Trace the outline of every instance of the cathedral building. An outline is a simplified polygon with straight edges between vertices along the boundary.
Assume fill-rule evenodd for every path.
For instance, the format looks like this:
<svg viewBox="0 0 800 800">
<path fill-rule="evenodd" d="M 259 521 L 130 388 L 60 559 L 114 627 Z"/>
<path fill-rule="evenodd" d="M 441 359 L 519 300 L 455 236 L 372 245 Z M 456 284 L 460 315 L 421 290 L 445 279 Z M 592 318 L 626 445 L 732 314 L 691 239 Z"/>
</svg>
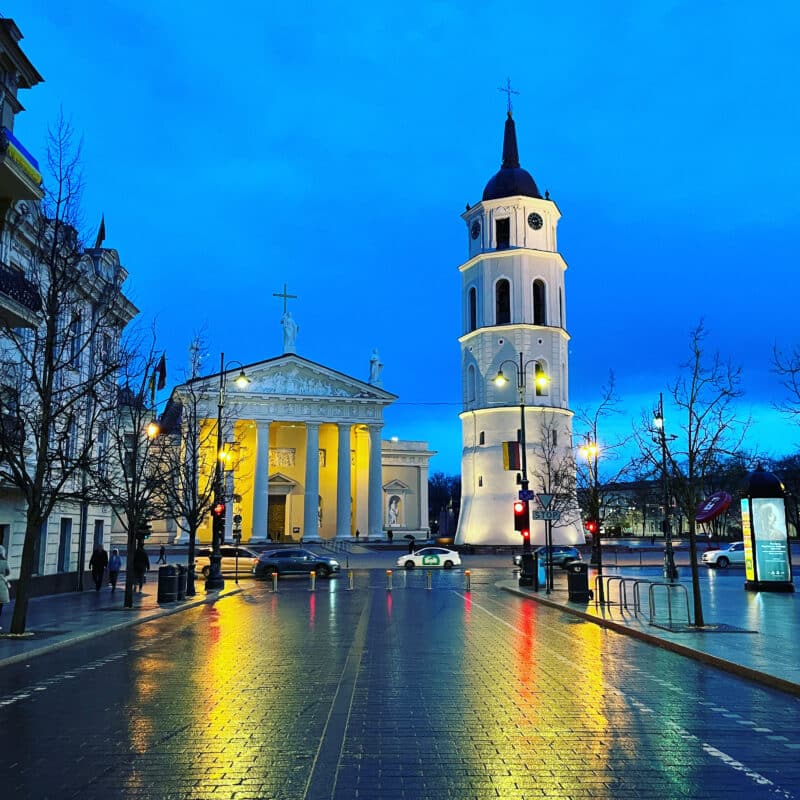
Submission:
<svg viewBox="0 0 800 800">
<path fill-rule="evenodd" d="M 222 425 L 226 468 L 225 496 L 231 500 L 226 507 L 226 542 L 238 526 L 243 542 L 291 542 L 323 540 L 386 539 L 389 533 L 424 538 L 428 536 L 428 465 L 433 454 L 425 442 L 382 440 L 384 410 L 398 397 L 382 388 L 377 353 L 371 355 L 369 380 L 360 380 L 296 354 L 297 326 L 287 311 L 282 321 L 284 332 L 283 355 L 253 363 L 192 380 L 191 393 L 199 398 L 203 432 L 199 440 L 215 447 L 220 378 L 225 384 L 225 417 Z M 168 540 L 188 541 L 179 520 L 170 532 L 156 532 Z M 171 401 L 185 404 L 189 385 L 176 386 Z M 211 519 L 198 532 L 199 542 L 211 542 Z M 215 463 L 207 453 L 201 460 L 206 465 Z"/>
<path fill-rule="evenodd" d="M 574 500 L 574 463 L 572 455 L 572 412 L 569 408 L 568 335 L 566 324 L 565 261 L 558 251 L 557 230 L 561 212 L 546 192 L 543 197 L 530 173 L 520 167 L 514 119 L 510 109 L 505 124 L 501 169 L 486 183 L 481 202 L 461 214 L 466 224 L 468 258 L 459 268 L 461 275 L 462 316 L 461 355 L 463 408 L 462 414 L 462 502 L 455 543 L 520 545 L 520 533 L 514 529 L 513 504 L 527 484 L 536 496 L 531 502 L 531 511 L 542 511 L 548 503 L 559 510 L 559 519 L 548 523 L 538 518 L 531 521 L 531 543 L 545 544 L 546 524 L 552 524 L 553 543 L 583 543 L 583 537 Z M 537 495 L 545 495 L 544 505 Z"/>
</svg>

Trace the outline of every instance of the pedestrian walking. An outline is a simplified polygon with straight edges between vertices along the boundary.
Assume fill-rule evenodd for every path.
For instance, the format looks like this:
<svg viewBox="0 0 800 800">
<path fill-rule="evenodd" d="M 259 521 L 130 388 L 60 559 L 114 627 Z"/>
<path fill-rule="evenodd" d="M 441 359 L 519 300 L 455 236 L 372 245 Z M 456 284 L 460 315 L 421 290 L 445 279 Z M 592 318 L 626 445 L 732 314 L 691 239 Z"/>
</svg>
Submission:
<svg viewBox="0 0 800 800">
<path fill-rule="evenodd" d="M 117 548 L 114 548 L 108 564 L 109 578 L 109 582 L 111 586 L 111 593 L 115 592 L 117 580 L 121 569 L 122 561 Z"/>
<path fill-rule="evenodd" d="M 10 573 L 6 556 L 6 549 L 0 544 L 0 614 L 1 616 L 3 604 L 10 602 L 10 585 L 7 577 Z"/>
<path fill-rule="evenodd" d="M 165 546 L 161 545 L 157 562 L 157 564 L 167 564 L 166 551 Z"/>
<path fill-rule="evenodd" d="M 135 551 L 133 561 L 134 577 L 134 581 L 141 593 L 146 578 L 146 573 L 150 568 L 149 558 L 143 546 L 139 544 Z"/>
<path fill-rule="evenodd" d="M 388 529 L 387 534 L 388 540 L 390 544 L 393 542 L 393 531 L 390 527 L 390 529 Z"/>
<path fill-rule="evenodd" d="M 97 544 L 89 561 L 89 565 L 95 585 L 97 591 L 99 592 L 102 585 L 105 572 L 108 565 L 108 555 L 101 543 Z"/>
<path fill-rule="evenodd" d="M 415 538 L 411 537 L 408 542 L 408 553 L 411 554 L 414 552 L 415 546 Z"/>
</svg>

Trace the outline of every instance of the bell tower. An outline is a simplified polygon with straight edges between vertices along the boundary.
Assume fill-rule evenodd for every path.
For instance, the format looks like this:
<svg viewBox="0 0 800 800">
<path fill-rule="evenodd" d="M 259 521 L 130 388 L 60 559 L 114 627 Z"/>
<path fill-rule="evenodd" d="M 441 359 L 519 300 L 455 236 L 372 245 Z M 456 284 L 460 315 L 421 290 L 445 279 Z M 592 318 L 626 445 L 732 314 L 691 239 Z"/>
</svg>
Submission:
<svg viewBox="0 0 800 800">
<path fill-rule="evenodd" d="M 567 266 L 557 248 L 557 227 L 561 212 L 546 192 L 543 198 L 532 175 L 520 166 L 515 125 L 510 108 L 505 121 L 501 169 L 486 183 L 481 202 L 461 214 L 466 225 L 468 257 L 461 265 L 462 331 L 460 338 L 462 381 L 462 498 L 456 543 L 521 545 L 520 534 L 514 530 L 513 501 L 518 498 L 523 478 L 520 469 L 505 469 L 503 442 L 524 442 L 529 488 L 537 493 L 548 491 L 547 468 L 572 462 L 572 414 L 568 406 L 568 342 L 564 277 Z M 584 542 L 575 508 L 553 525 L 553 543 Z M 544 522 L 532 521 L 531 543 L 545 544 Z M 501 387 L 494 381 L 500 372 L 508 381 Z"/>
</svg>

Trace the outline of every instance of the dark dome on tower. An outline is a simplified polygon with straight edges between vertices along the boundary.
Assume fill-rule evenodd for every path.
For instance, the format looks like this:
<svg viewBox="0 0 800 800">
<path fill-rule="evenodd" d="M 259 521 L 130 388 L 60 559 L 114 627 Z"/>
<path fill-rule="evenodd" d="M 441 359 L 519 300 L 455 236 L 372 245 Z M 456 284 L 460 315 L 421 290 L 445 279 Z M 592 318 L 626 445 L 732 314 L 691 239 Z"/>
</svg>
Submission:
<svg viewBox="0 0 800 800">
<path fill-rule="evenodd" d="M 503 158 L 501 168 L 488 182 L 484 190 L 482 200 L 491 200 L 520 195 L 543 199 L 531 174 L 520 167 L 516 137 L 515 124 L 510 110 L 505 123 L 503 150 Z"/>
</svg>

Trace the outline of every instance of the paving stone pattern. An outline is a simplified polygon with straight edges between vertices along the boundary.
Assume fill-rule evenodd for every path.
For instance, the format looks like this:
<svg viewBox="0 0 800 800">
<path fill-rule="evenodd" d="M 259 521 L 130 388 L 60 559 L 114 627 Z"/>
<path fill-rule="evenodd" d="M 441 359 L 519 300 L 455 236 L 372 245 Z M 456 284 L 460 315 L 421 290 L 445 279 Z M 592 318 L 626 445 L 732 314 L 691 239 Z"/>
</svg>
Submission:
<svg viewBox="0 0 800 800">
<path fill-rule="evenodd" d="M 320 582 L 312 594 L 305 579 L 283 579 L 276 595 L 265 585 L 250 586 L 241 594 L 132 628 L 0 671 L 0 785 L 8 798 L 115 798 L 248 799 L 487 800 L 491 798 L 800 798 L 800 701 L 496 588 L 492 570 L 476 570 L 468 593 L 461 573 L 435 573 L 428 591 L 424 572 L 397 574 L 391 593 L 380 570 L 358 574 L 356 591 L 347 591 L 347 580 Z"/>
</svg>

